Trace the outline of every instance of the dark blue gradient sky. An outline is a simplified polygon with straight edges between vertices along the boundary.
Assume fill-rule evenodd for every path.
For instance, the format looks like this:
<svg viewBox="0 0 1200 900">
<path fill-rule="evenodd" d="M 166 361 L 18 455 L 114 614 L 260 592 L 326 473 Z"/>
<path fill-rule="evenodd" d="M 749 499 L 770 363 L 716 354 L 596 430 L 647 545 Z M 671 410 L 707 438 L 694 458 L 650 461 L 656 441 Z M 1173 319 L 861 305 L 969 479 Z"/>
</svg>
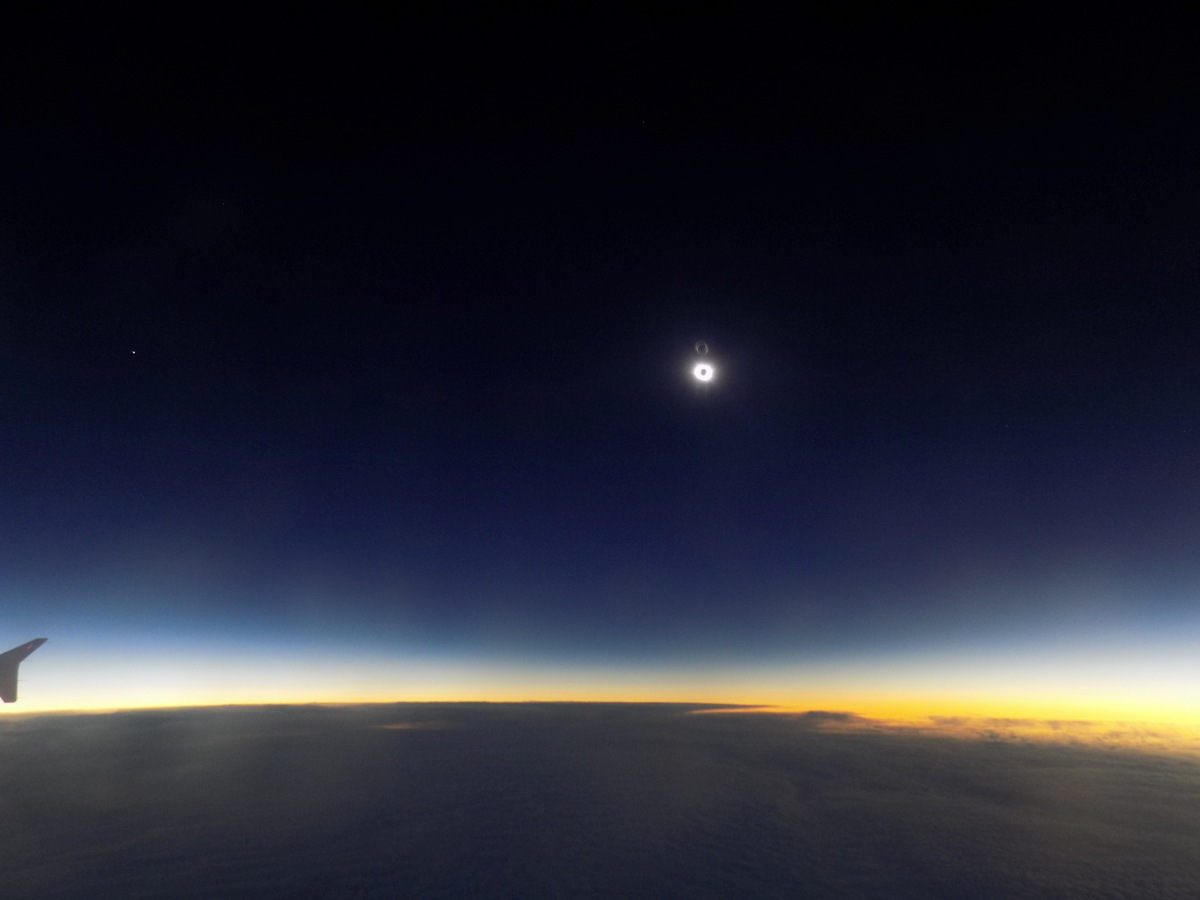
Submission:
<svg viewBox="0 0 1200 900">
<path fill-rule="evenodd" d="M 917 664 L 937 655 L 1098 661 L 1118 646 L 1129 660 L 1169 658 L 1198 621 L 1197 312 L 1195 61 L 1177 21 L 1060 22 L 1008 7 L 884 17 L 818 11 L 786 27 L 727 10 L 438 11 L 313 5 L 288 13 L 210 8 L 195 22 L 83 9 L 63 18 L 33 6 L 7 15 L 3 51 L 4 188 L 0 216 L 1 603 L 16 641 L 44 634 L 85 656 L 108 644 L 142 665 L 129 683 L 159 682 L 173 653 L 238 660 L 264 654 L 291 666 L 426 662 L 428 697 L 441 699 L 447 670 L 468 686 L 475 665 L 534 672 L 514 692 L 564 700 L 574 677 L 614 696 L 633 683 L 678 700 L 701 673 L 769 666 Z M 696 341 L 708 341 L 720 376 L 705 392 L 687 377 Z M 807 676 L 763 676 L 754 682 L 804 703 Z M 341 690 L 346 700 L 386 693 L 396 670 Z M 1011 699 L 1025 689 L 998 674 L 988 689 Z M 1064 696 L 1090 683 L 1086 666 L 1065 677 Z"/>
</svg>

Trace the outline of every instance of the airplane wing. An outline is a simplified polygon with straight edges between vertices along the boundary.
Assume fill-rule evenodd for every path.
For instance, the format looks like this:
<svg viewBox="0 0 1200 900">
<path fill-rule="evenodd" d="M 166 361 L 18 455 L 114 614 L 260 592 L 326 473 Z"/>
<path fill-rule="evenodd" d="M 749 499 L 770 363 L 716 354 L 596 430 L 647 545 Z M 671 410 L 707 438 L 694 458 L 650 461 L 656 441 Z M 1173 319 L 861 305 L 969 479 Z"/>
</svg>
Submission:
<svg viewBox="0 0 1200 900">
<path fill-rule="evenodd" d="M 17 698 L 17 677 L 19 664 L 47 640 L 39 637 L 0 655 L 0 698 L 6 703 L 14 702 Z"/>
</svg>

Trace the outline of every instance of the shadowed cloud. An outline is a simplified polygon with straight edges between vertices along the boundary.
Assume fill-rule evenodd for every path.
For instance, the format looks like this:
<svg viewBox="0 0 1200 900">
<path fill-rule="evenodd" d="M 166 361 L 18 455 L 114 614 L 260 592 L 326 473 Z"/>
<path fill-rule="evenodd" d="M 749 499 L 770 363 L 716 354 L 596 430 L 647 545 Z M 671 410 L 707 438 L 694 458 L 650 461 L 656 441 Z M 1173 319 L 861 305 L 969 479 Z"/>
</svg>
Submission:
<svg viewBox="0 0 1200 900">
<path fill-rule="evenodd" d="M 1195 862 L 1200 766 L 1193 759 L 1061 743 L 970 739 L 876 723 L 843 713 L 691 715 L 698 707 L 666 704 L 392 704 L 375 706 L 234 707 L 10 718 L 0 725 L 1 864 L 14 897 L 392 897 L 396 896 L 923 897 L 1196 896 L 1200 888 Z"/>
</svg>

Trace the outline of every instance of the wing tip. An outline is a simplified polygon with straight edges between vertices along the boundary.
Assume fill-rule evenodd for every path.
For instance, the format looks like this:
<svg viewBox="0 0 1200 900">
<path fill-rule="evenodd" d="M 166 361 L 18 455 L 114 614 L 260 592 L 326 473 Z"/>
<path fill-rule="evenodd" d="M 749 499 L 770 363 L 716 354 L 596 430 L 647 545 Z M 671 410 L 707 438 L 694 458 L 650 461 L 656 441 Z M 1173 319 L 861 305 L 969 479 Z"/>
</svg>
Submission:
<svg viewBox="0 0 1200 900">
<path fill-rule="evenodd" d="M 0 699 L 5 703 L 11 703 L 17 701 L 17 676 L 20 663 L 48 640 L 44 638 L 35 638 L 0 655 Z"/>
</svg>

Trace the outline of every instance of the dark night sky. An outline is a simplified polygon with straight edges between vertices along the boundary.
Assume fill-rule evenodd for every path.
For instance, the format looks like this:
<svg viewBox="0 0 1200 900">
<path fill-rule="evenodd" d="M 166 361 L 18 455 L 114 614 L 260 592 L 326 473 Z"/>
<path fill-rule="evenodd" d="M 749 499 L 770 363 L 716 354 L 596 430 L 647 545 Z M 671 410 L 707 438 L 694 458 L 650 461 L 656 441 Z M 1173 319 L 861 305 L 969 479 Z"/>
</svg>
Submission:
<svg viewBox="0 0 1200 900">
<path fill-rule="evenodd" d="M 855 660 L 1049 647 L 1065 666 L 1135 634 L 1138 654 L 1169 656 L 1197 621 L 1200 476 L 1196 428 L 1200 178 L 1191 23 L 1130 10 L 1125 18 L 998 4 L 882 15 L 833 3 L 787 21 L 720 6 L 518 7 L 306 3 L 288 9 L 19 6 L 0 25 L 0 601 L 20 640 L 43 633 L 70 649 L 117 642 L 143 680 L 167 653 L 225 654 L 267 648 L 284 661 L 321 645 L 340 658 L 592 668 L 640 679 L 648 668 Z M 687 375 L 697 340 L 708 341 L 720 376 L 704 393 Z M 560 697 L 540 675 L 510 690 Z M 692 682 L 683 677 L 657 689 L 673 700 Z M 430 698 L 450 690 L 430 674 Z"/>
</svg>

